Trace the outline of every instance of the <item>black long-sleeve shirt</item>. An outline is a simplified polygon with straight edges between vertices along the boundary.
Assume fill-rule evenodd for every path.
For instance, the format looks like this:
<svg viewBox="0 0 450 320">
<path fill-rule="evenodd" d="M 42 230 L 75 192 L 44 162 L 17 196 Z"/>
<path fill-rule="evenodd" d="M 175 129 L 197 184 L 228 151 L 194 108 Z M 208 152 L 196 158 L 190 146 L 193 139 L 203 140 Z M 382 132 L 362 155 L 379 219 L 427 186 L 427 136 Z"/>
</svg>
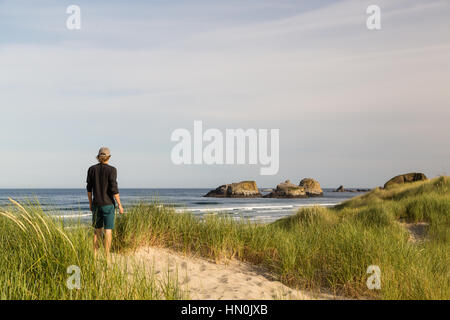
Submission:
<svg viewBox="0 0 450 320">
<path fill-rule="evenodd" d="M 117 181 L 117 172 L 116 168 L 106 164 L 99 163 L 90 167 L 88 170 L 87 179 L 87 191 L 93 193 L 93 205 L 98 206 L 115 205 L 114 195 L 119 193 Z"/>
</svg>

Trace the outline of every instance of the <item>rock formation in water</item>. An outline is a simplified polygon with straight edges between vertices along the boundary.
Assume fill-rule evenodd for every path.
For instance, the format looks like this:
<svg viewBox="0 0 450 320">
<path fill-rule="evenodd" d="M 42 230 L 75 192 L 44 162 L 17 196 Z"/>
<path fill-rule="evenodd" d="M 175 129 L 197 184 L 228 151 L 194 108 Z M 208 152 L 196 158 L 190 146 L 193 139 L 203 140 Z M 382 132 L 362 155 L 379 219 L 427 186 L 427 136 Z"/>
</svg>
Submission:
<svg viewBox="0 0 450 320">
<path fill-rule="evenodd" d="M 306 191 L 304 187 L 301 187 L 291 183 L 290 180 L 287 180 L 283 183 L 278 184 L 275 190 L 274 190 L 270 193 L 264 196 L 266 198 L 306 198 L 307 196 Z"/>
<path fill-rule="evenodd" d="M 243 181 L 241 182 L 223 185 L 207 193 L 204 197 L 220 197 L 241 198 L 249 198 L 260 197 L 262 196 L 257 186 L 255 181 Z"/>
<path fill-rule="evenodd" d="M 322 190 L 319 182 L 311 178 L 305 178 L 300 181 L 300 182 L 299 186 L 305 188 L 306 193 L 308 197 L 312 197 L 323 196 L 323 192 Z"/>
</svg>

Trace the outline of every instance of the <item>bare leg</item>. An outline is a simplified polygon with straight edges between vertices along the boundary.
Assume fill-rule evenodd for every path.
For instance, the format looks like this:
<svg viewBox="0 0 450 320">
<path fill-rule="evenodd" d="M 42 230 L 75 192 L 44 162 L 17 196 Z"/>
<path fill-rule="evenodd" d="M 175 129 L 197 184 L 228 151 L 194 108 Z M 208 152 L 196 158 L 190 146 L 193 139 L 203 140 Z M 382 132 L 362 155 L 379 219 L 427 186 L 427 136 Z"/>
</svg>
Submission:
<svg viewBox="0 0 450 320">
<path fill-rule="evenodd" d="M 105 229 L 105 236 L 104 241 L 106 256 L 109 260 L 111 244 L 112 240 L 112 230 L 110 229 Z"/>
<path fill-rule="evenodd" d="M 99 246 L 99 239 L 101 239 L 103 231 L 103 228 L 97 228 L 99 229 L 95 229 L 93 242 L 94 250 L 94 256 L 97 257 L 97 253 Z"/>
</svg>

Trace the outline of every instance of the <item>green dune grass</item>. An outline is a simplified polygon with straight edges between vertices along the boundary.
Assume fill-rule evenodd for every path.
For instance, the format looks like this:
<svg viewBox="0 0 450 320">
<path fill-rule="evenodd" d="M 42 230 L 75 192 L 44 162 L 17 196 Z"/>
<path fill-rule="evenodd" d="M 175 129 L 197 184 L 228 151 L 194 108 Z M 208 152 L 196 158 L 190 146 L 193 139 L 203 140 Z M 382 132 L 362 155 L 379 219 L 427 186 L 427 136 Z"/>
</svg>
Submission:
<svg viewBox="0 0 450 320">
<path fill-rule="evenodd" d="M 404 299 L 446 299 L 450 298 L 449 283 L 449 262 L 450 183 L 447 176 L 428 181 L 393 187 L 386 190 L 376 189 L 362 196 L 354 198 L 334 208 L 315 207 L 302 209 L 295 215 L 267 225 L 257 224 L 212 215 L 200 220 L 189 214 L 180 214 L 171 209 L 157 205 L 138 205 L 118 221 L 116 249 L 124 250 L 145 245 L 163 246 L 191 255 L 197 255 L 216 260 L 233 258 L 266 267 L 282 282 L 293 287 L 316 290 L 323 289 L 342 295 L 359 298 Z M 409 242 L 409 233 L 400 222 L 428 222 L 425 241 Z M 368 277 L 367 268 L 371 265 L 379 265 L 381 273 L 381 290 L 369 290 L 366 283 Z"/>
<path fill-rule="evenodd" d="M 117 261 L 108 264 L 102 257 L 94 259 L 92 247 L 92 230 L 79 224 L 74 225 L 69 228 L 64 228 L 61 222 L 44 214 L 41 208 L 31 205 L 24 207 L 15 202 L 11 207 L 0 209 L 0 299 L 126 299 L 178 299 L 186 297 L 179 288 L 176 279 L 164 278 L 156 278 L 154 274 L 145 270 L 142 266 Z M 80 288 L 69 289 L 67 282 L 74 271 L 68 272 L 68 266 L 78 266 L 80 270 Z"/>
<path fill-rule="evenodd" d="M 148 245 L 166 247 L 182 253 L 217 260 L 237 259 L 264 267 L 285 284 L 299 289 L 320 290 L 355 298 L 406 299 L 446 299 L 450 298 L 449 285 L 450 180 L 446 176 L 427 181 L 375 190 L 332 208 L 315 207 L 300 209 L 296 215 L 268 224 L 258 224 L 210 214 L 200 219 L 188 213 L 178 213 L 172 208 L 155 203 L 137 205 L 124 215 L 117 218 L 112 250 L 125 256 L 138 247 Z M 185 298 L 174 279 L 162 283 L 151 274 L 135 266 L 131 274 L 126 266 L 117 262 L 108 264 L 93 259 L 91 239 L 92 231 L 80 225 L 64 228 L 61 222 L 46 216 L 39 207 L 30 205 L 24 208 L 17 204 L 0 210 L 0 299 L 174 299 Z M 68 265 L 79 265 L 82 271 L 82 289 L 69 290 L 66 285 Z M 378 265 L 381 272 L 381 290 L 371 290 L 366 286 L 369 265 Z M 423 239 L 412 241 L 404 223 L 426 223 L 426 231 Z"/>
</svg>

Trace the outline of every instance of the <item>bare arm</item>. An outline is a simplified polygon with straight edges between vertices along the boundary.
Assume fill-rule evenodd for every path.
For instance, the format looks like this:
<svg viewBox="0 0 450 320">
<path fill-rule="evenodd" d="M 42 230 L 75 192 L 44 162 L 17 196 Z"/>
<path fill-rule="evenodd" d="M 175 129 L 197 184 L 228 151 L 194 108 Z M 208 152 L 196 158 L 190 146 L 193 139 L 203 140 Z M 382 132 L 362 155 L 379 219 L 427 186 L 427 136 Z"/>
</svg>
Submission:
<svg viewBox="0 0 450 320">
<path fill-rule="evenodd" d="M 121 214 L 123 214 L 123 210 L 124 212 L 121 202 L 119 192 L 117 181 L 117 173 L 116 169 L 114 169 L 112 174 L 109 177 L 109 184 L 110 190 L 114 196 L 114 198 L 117 204 L 118 204 L 119 212 Z"/>
<path fill-rule="evenodd" d="M 124 211 L 122 206 L 120 198 L 120 194 L 118 193 L 114 195 L 114 198 L 118 205 L 119 209 L 119 213 L 122 214 L 123 214 Z"/>
</svg>

